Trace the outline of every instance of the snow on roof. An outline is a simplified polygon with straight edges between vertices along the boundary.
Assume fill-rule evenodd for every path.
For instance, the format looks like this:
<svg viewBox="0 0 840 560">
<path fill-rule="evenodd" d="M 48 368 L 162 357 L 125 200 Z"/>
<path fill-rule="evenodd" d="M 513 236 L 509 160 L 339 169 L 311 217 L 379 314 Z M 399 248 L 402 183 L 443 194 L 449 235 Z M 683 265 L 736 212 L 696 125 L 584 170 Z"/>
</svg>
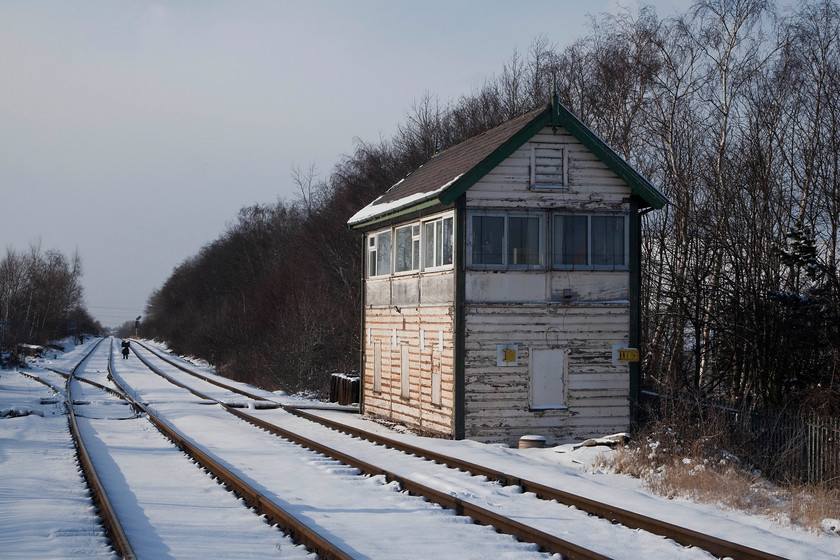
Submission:
<svg viewBox="0 0 840 560">
<path fill-rule="evenodd" d="M 433 201 L 445 195 L 445 191 L 466 175 L 474 175 L 477 166 L 484 161 L 531 122 L 538 118 L 549 114 L 549 108 L 543 107 L 513 118 L 491 129 L 470 138 L 437 154 L 401 181 L 392 186 L 382 195 L 351 218 L 348 222 L 349 227 L 357 227 L 380 218 L 386 218 L 402 209 L 411 207 L 427 201 Z"/>
<path fill-rule="evenodd" d="M 425 192 L 419 192 L 401 199 L 389 201 L 390 202 L 379 203 L 391 189 L 368 205 L 360 210 L 348 220 L 348 225 L 352 226 L 356 224 L 364 222 L 373 217 L 393 213 L 401 208 L 410 206 L 425 200 L 432 200 L 438 195 L 463 176 L 463 173 L 458 175 L 444 184 Z M 395 187 L 404 181 L 404 179 L 394 185 Z"/>
<path fill-rule="evenodd" d="M 468 188 L 546 126 L 562 127 L 574 136 L 620 178 L 649 206 L 660 208 L 668 202 L 667 198 L 634 169 L 609 146 L 558 102 L 523 114 L 447 149 L 432 158 L 353 216 L 347 223 L 352 228 L 366 227 L 394 216 L 401 210 L 420 209 L 424 203 L 450 204 Z"/>
</svg>

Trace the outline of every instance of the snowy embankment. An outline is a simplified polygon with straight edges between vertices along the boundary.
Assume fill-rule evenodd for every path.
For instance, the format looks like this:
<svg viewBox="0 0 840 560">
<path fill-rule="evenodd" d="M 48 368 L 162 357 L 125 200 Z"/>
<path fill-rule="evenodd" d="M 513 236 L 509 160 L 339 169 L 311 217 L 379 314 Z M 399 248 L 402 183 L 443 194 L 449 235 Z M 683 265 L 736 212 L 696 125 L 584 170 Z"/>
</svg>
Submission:
<svg viewBox="0 0 840 560">
<path fill-rule="evenodd" d="M 546 558 L 531 546 L 473 525 L 449 512 L 396 491 L 379 478 L 358 477 L 353 470 L 226 417 L 218 407 L 199 403 L 197 398 L 149 373 L 136 358 L 115 361 L 116 374 L 173 424 L 203 442 L 236 473 L 257 483 L 265 493 L 323 525 L 339 540 L 366 543 L 354 551 L 360 557 L 379 557 Z M 302 557 L 305 553 L 263 522 L 160 436 L 144 418 L 135 418 L 122 406 L 92 389 L 83 389 L 86 404 L 75 409 L 84 416 L 83 429 L 93 436 L 93 454 L 111 465 L 106 475 L 133 532 L 142 536 L 145 558 L 250 557 Z M 50 404 L 51 390 L 10 370 L 0 372 L 0 410 L 33 410 L 35 415 L 0 420 L 0 556 L 14 558 L 106 557 L 110 555 L 74 460 L 62 404 Z M 771 520 L 708 506 L 659 498 L 646 493 L 636 479 L 599 472 L 589 465 L 607 447 L 579 448 L 572 444 L 549 449 L 516 450 L 501 446 L 423 438 L 394 431 L 352 414 L 322 410 L 325 415 L 475 463 L 484 464 L 524 478 L 572 491 L 790 558 L 814 560 L 840 557 L 840 537 L 826 534 L 818 535 L 780 526 Z M 570 511 L 558 514 L 563 509 L 506 487 L 340 435 L 275 409 L 252 412 L 340 448 L 460 497 L 475 499 L 510 516 L 541 518 L 564 537 L 608 544 L 610 555 L 617 558 L 703 558 L 709 555 Z M 63 355 L 47 355 L 30 370 L 61 385 L 60 377 L 37 368 L 48 365 L 67 372 L 89 346 L 85 345 Z M 103 383 L 107 354 L 96 351 L 80 374 Z M 5 518 L 12 511 L 25 531 L 13 535 Z M 234 398 L 217 387 L 206 387 L 215 396 Z M 287 396 L 261 392 L 274 400 L 292 402 Z M 35 535 L 35 544 L 22 537 Z M 196 523 L 200 512 L 207 521 Z M 42 465 L 54 465 L 42 474 Z"/>
</svg>

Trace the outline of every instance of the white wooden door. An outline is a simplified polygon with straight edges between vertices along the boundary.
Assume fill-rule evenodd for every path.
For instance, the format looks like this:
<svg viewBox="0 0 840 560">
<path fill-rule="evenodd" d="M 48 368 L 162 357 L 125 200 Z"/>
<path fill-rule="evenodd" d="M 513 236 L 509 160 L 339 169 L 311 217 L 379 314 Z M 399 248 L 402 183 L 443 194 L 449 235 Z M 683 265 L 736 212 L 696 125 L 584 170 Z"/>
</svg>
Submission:
<svg viewBox="0 0 840 560">
<path fill-rule="evenodd" d="M 565 376 L 566 354 L 565 350 L 559 349 L 552 349 L 548 350 L 531 350 L 530 355 L 531 393 L 531 408 L 541 409 L 566 408 L 565 387 Z"/>
</svg>

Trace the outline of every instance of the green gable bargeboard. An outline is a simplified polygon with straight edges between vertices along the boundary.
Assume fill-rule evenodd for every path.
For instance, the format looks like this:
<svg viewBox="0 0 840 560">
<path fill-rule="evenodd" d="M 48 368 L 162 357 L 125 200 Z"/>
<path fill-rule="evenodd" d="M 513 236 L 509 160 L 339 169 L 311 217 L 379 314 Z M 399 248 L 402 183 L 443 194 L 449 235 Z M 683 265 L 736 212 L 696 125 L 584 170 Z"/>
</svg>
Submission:
<svg viewBox="0 0 840 560">
<path fill-rule="evenodd" d="M 347 224 L 353 229 L 367 230 L 379 223 L 439 205 L 449 205 L 546 126 L 562 126 L 602 161 L 611 170 L 630 185 L 632 192 L 643 201 L 639 208 L 662 209 L 668 202 L 666 197 L 560 103 L 555 103 L 550 106 L 535 110 L 510 120 L 489 131 L 465 141 L 439 154 L 366 207 L 368 211 L 358 218 L 352 217 Z M 404 206 L 398 203 L 406 200 Z M 424 193 L 429 195 L 415 197 Z M 377 206 L 383 207 L 377 212 Z"/>
</svg>

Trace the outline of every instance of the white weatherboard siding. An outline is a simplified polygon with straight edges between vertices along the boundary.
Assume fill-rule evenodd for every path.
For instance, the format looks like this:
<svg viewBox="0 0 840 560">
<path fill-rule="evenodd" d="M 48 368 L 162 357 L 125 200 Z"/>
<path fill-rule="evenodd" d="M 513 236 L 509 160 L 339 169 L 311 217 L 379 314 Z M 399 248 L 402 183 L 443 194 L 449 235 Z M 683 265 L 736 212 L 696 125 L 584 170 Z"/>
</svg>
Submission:
<svg viewBox="0 0 840 560">
<path fill-rule="evenodd" d="M 466 437 L 482 441 L 514 444 L 523 434 L 536 433 L 547 436 L 551 441 L 627 430 L 629 421 L 629 368 L 626 364 L 612 365 L 612 347 L 616 344 L 627 344 L 630 306 L 622 304 L 582 305 L 548 304 L 522 305 L 467 305 L 465 362 Z M 545 350 L 565 350 L 564 381 L 567 408 L 549 409 L 531 408 L 531 352 Z M 518 360 L 515 366 L 498 366 L 497 349 L 498 344 L 517 344 Z"/>
<path fill-rule="evenodd" d="M 425 272 L 366 280 L 364 317 L 365 327 L 365 355 L 363 391 L 364 412 L 369 415 L 392 419 L 423 431 L 449 437 L 453 436 L 454 394 L 453 356 L 454 330 L 454 271 L 450 270 Z M 402 376 L 407 367 L 407 379 Z"/>
<path fill-rule="evenodd" d="M 627 271 L 590 271 L 551 270 L 547 271 L 507 271 L 503 273 L 491 271 L 469 271 L 466 277 L 466 302 L 504 303 L 556 301 L 583 302 L 621 302 L 629 305 L 629 277 Z"/>
<path fill-rule="evenodd" d="M 471 439 L 515 445 L 520 436 L 536 432 L 552 441 L 627 430 L 629 423 L 629 365 L 613 365 L 612 347 L 627 345 L 630 336 L 629 271 L 587 271 L 549 270 L 538 271 L 466 271 L 465 306 L 465 435 Z M 556 135 L 547 126 L 467 191 L 467 209 L 520 209 L 592 213 L 629 211 L 630 187 L 569 134 L 560 129 Z M 534 365 L 532 352 L 562 351 L 561 380 L 565 407 L 547 408 L 534 405 L 532 379 Z M 555 143 L 564 155 L 566 188 L 531 188 L 532 143 L 538 143 L 540 151 Z M 498 365 L 498 346 L 517 346 L 516 365 Z M 536 383 L 546 383 L 545 376 L 537 375 Z"/>
<path fill-rule="evenodd" d="M 366 414 L 393 419 L 427 432 L 448 436 L 453 436 L 454 385 L 453 370 L 453 310 L 452 306 L 414 307 L 401 307 L 399 312 L 389 307 L 369 307 L 365 309 L 366 338 L 365 355 L 364 410 Z M 408 378 L 403 379 L 403 366 L 407 366 Z M 379 391 L 374 382 L 379 371 Z"/>
<path fill-rule="evenodd" d="M 630 187 L 593 154 L 572 136 L 559 129 L 555 136 L 548 126 L 492 170 L 467 191 L 468 208 L 488 207 L 501 208 L 560 208 L 584 211 L 627 210 Z M 530 189 L 531 143 L 554 144 L 565 150 L 568 164 L 568 189 Z"/>
</svg>

